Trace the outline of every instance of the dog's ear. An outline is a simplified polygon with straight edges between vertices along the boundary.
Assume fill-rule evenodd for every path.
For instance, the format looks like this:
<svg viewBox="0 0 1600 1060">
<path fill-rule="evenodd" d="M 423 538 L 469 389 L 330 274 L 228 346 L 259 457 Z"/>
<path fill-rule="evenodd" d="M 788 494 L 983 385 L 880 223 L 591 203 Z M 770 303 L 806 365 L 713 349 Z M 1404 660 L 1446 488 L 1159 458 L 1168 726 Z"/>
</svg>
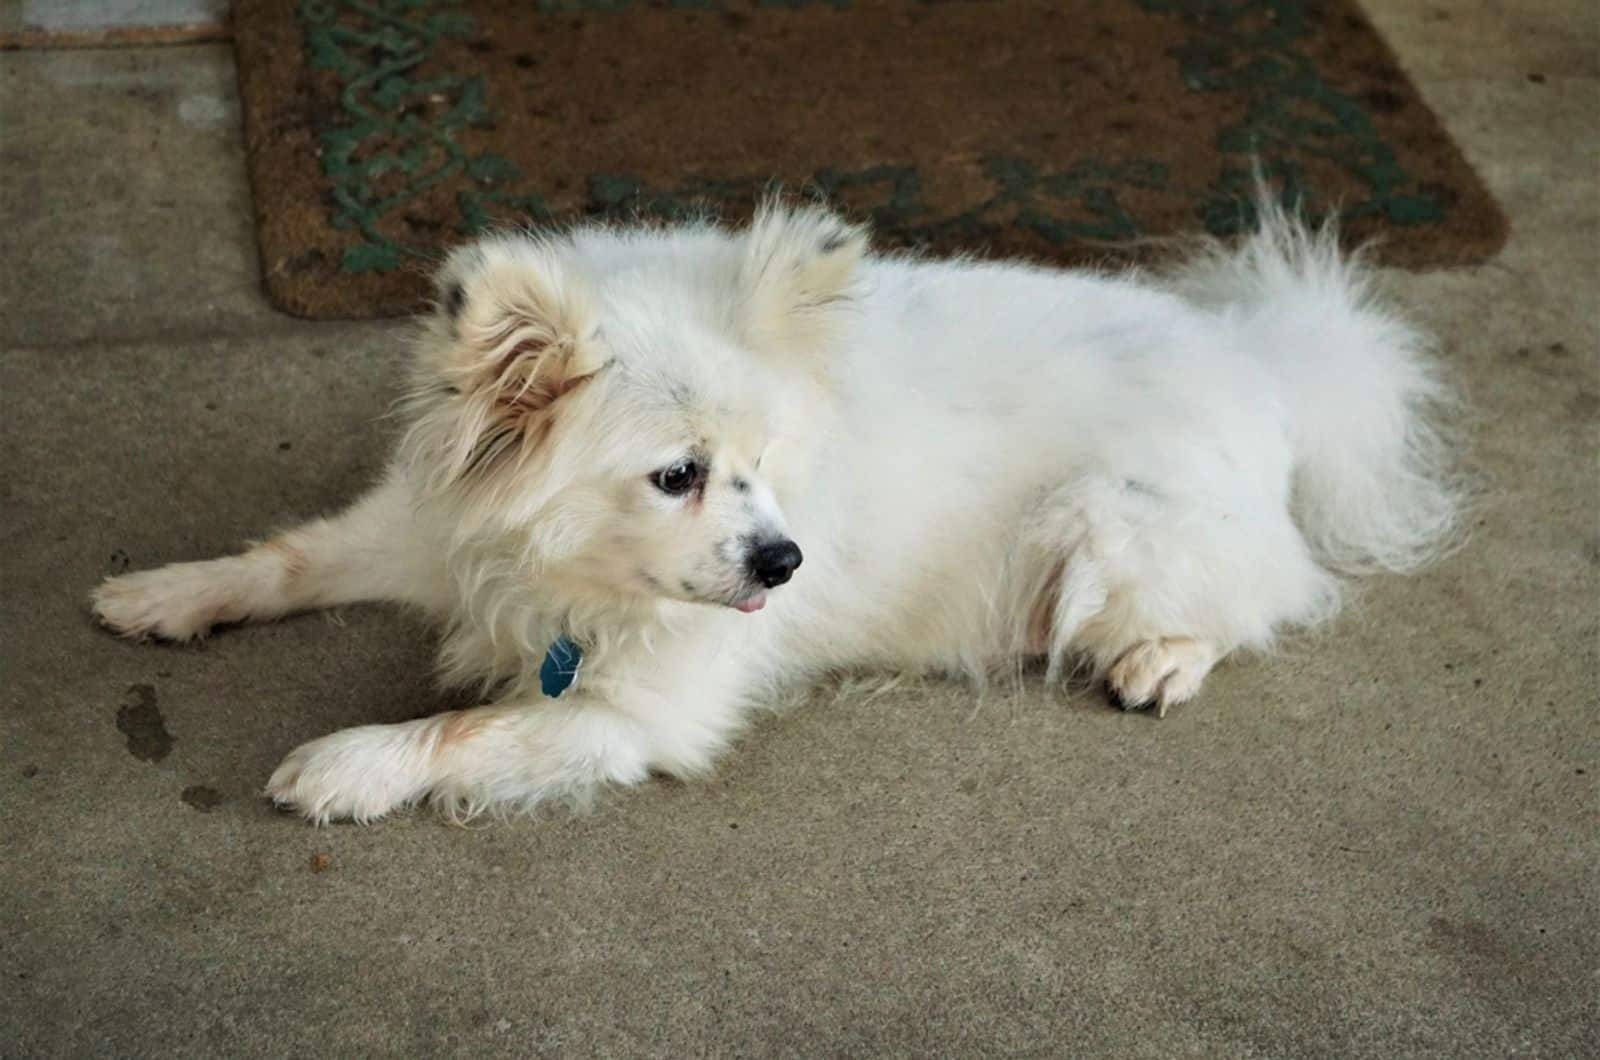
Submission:
<svg viewBox="0 0 1600 1060">
<path fill-rule="evenodd" d="M 431 328 L 431 363 L 423 366 L 424 385 L 448 397 L 455 426 L 450 435 L 448 463 L 456 477 L 513 452 L 527 452 L 549 432 L 560 400 L 586 384 L 603 366 L 594 342 L 596 311 L 587 281 L 562 244 L 523 237 L 496 237 L 456 250 L 437 275 L 438 302 Z"/>
<path fill-rule="evenodd" d="M 792 206 L 773 198 L 759 208 L 744 241 L 739 278 L 739 325 L 746 340 L 759 349 L 798 351 L 826 346 L 851 298 L 857 269 L 869 242 L 865 228 L 847 222 L 819 205 Z"/>
</svg>

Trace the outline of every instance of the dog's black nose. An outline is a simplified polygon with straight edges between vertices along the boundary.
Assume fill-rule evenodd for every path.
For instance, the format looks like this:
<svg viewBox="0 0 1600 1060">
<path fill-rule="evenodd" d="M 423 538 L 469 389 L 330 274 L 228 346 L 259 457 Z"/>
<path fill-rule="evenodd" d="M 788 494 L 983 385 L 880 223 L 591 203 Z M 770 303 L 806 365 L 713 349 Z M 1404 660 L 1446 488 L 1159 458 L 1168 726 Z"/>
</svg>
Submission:
<svg viewBox="0 0 1600 1060">
<path fill-rule="evenodd" d="M 802 564 L 803 557 L 800 549 L 793 541 L 786 539 L 757 546 L 750 555 L 749 564 L 752 575 L 765 587 L 771 588 L 789 581 L 794 571 Z"/>
</svg>

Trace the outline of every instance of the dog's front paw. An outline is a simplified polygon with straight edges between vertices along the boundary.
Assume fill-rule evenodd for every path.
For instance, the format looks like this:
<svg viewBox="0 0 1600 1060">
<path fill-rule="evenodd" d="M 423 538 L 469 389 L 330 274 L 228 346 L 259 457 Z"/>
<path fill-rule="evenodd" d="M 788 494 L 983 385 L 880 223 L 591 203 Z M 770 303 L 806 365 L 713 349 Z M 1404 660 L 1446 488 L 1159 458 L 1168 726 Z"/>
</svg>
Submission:
<svg viewBox="0 0 1600 1060">
<path fill-rule="evenodd" d="M 91 605 L 96 618 L 104 625 L 121 635 L 134 638 L 156 637 L 176 641 L 192 640 L 205 636 L 227 604 L 226 588 L 204 563 L 188 563 L 108 578 L 91 595 Z"/>
<path fill-rule="evenodd" d="M 360 727 L 337 732 L 298 747 L 285 758 L 268 781 L 265 793 L 279 806 L 301 814 L 314 823 L 323 824 L 336 820 L 371 821 L 419 799 L 427 791 L 426 748 L 417 746 L 406 725 Z"/>
<path fill-rule="evenodd" d="M 1217 659 L 1217 652 L 1207 643 L 1187 637 L 1166 637 L 1138 642 L 1120 656 L 1107 675 L 1107 684 L 1125 709 L 1137 709 L 1155 705 L 1159 716 L 1164 716 L 1168 707 L 1184 702 L 1194 696 Z"/>
</svg>

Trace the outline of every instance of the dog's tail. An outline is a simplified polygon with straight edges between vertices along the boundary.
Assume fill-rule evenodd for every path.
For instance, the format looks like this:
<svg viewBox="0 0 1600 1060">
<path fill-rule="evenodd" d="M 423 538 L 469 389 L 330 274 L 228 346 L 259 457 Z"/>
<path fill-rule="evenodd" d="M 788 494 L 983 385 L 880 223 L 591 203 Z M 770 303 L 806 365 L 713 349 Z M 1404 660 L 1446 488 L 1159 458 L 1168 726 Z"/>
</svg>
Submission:
<svg viewBox="0 0 1600 1060">
<path fill-rule="evenodd" d="M 1443 424 L 1455 405 L 1431 356 L 1429 339 L 1382 304 L 1374 288 L 1374 276 L 1360 253 L 1343 254 L 1331 223 L 1314 229 L 1263 195 L 1258 202 L 1259 226 L 1242 244 L 1208 246 L 1175 273 L 1172 281 L 1182 295 L 1223 315 L 1247 351 L 1267 367 L 1287 408 L 1294 455 L 1294 509 L 1301 531 L 1326 565 L 1344 571 L 1415 569 L 1459 542 L 1466 480 L 1452 468 L 1454 450 Z"/>
</svg>

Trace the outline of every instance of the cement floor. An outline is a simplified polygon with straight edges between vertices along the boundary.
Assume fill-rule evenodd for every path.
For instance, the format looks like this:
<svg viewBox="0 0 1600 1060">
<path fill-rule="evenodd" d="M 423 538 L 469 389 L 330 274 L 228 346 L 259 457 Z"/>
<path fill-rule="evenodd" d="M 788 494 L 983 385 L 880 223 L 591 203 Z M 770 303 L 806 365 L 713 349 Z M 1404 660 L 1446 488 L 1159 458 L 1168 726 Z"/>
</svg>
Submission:
<svg viewBox="0 0 1600 1060">
<path fill-rule="evenodd" d="M 1395 291 L 1434 329 L 1474 405 L 1474 458 L 1493 484 L 1470 547 L 1426 576 L 1373 582 L 1329 631 L 1220 669 L 1201 700 L 1162 721 L 1112 711 L 1098 694 L 975 697 L 963 685 L 927 683 L 874 699 L 826 693 L 755 728 L 709 783 L 657 783 L 606 800 L 594 812 L 461 830 L 419 813 L 368 828 L 313 829 L 272 811 L 257 794 L 275 760 L 296 743 L 343 725 L 433 711 L 428 634 L 399 613 L 359 608 L 223 634 L 199 650 L 123 644 L 93 627 L 84 594 L 106 572 L 210 555 L 347 499 L 379 466 L 399 332 L 396 324 L 311 324 L 280 317 L 259 296 L 229 47 L 0 54 L 0 850 L 0 1055 L 206 1055 L 1569 1057 L 1600 1054 L 1600 311 L 1600 24 L 1586 0 L 1400 2 L 1374 16 L 1513 219 L 1504 255 L 1479 269 L 1393 276 Z"/>
</svg>

